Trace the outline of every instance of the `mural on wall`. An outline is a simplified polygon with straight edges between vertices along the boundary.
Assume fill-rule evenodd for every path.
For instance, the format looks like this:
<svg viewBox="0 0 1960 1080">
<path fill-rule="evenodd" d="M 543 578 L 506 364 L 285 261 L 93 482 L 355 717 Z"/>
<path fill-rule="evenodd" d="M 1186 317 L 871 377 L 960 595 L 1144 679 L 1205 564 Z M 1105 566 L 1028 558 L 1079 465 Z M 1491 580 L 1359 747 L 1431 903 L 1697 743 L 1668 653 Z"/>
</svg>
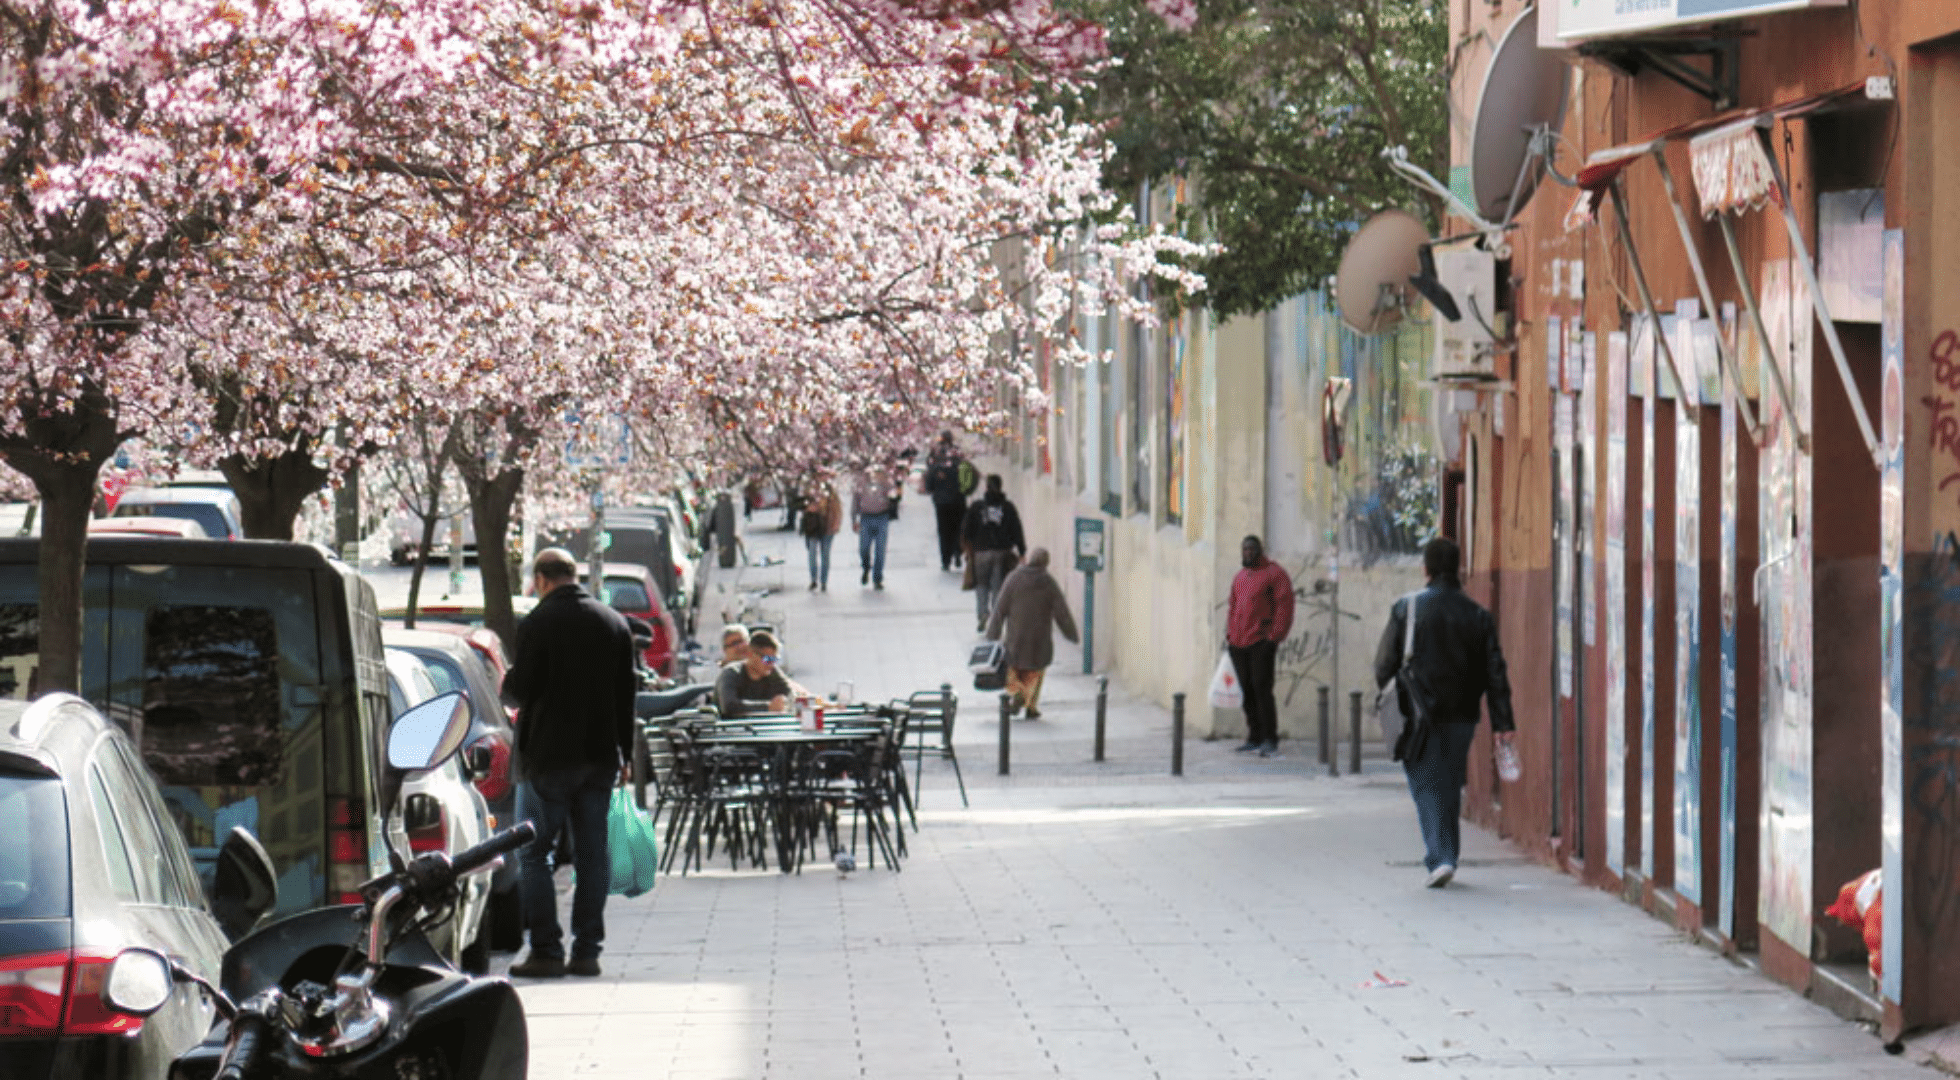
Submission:
<svg viewBox="0 0 1960 1080">
<path fill-rule="evenodd" d="M 1884 675 L 1881 708 L 1882 811 L 1881 819 L 1883 891 L 1888 896 L 1905 897 L 1903 846 L 1904 823 L 1903 652 L 1904 447 L 1905 433 L 1904 368 L 1904 231 L 1888 230 L 1883 233 L 1882 364 L 1881 430 L 1884 455 L 1881 480 L 1880 610 L 1881 616 L 1881 664 Z M 1882 996 L 1891 1002 L 1900 1002 L 1904 903 L 1892 903 L 1883 906 Z"/>
<path fill-rule="evenodd" d="M 1786 363 L 1794 416 L 1785 415 L 1777 394 L 1764 394 L 1763 407 L 1768 436 L 1759 457 L 1761 566 L 1757 574 L 1763 633 L 1761 662 L 1763 677 L 1761 714 L 1763 771 L 1760 920 L 1764 928 L 1801 953 L 1809 952 L 1811 920 L 1812 816 L 1811 457 L 1798 451 L 1792 421 L 1810 431 L 1811 309 L 1803 278 L 1781 259 L 1766 263 L 1762 277 L 1762 312 L 1769 330 L 1772 362 Z"/>
<path fill-rule="evenodd" d="M 1605 588 L 1604 592 L 1606 704 L 1604 723 L 1605 751 L 1605 815 L 1606 865 L 1617 876 L 1625 869 L 1625 808 L 1627 696 L 1625 660 L 1627 654 L 1626 611 L 1627 419 L 1630 359 L 1628 334 L 1615 331 L 1607 335 L 1606 374 Z"/>
<path fill-rule="evenodd" d="M 1642 668 L 1640 810 L 1640 868 L 1643 875 L 1651 879 L 1654 869 L 1654 781 L 1656 714 L 1656 597 L 1657 589 L 1656 474 L 1658 410 L 1658 393 L 1667 373 L 1658 362 L 1658 346 L 1652 321 L 1642 318 L 1636 321 L 1632 365 L 1640 385 L 1643 427 L 1642 436 L 1642 528 L 1641 633 L 1640 652 Z M 1663 316 L 1658 334 L 1671 334 L 1672 316 Z"/>
<path fill-rule="evenodd" d="M 1700 664 L 1701 630 L 1700 587 L 1701 456 L 1699 419 L 1691 419 L 1686 409 L 1677 408 L 1675 429 L 1676 467 L 1674 531 L 1676 647 L 1673 660 L 1676 692 L 1674 719 L 1674 887 L 1677 894 L 1690 902 L 1700 903 L 1701 845 L 1701 741 Z M 1691 300 L 1678 303 L 1674 348 L 1698 384 L 1684 389 L 1683 398 L 1706 402 L 1704 377 L 1716 357 L 1704 357 L 1703 341 L 1713 350 L 1712 321 L 1700 319 L 1699 303 Z"/>
</svg>

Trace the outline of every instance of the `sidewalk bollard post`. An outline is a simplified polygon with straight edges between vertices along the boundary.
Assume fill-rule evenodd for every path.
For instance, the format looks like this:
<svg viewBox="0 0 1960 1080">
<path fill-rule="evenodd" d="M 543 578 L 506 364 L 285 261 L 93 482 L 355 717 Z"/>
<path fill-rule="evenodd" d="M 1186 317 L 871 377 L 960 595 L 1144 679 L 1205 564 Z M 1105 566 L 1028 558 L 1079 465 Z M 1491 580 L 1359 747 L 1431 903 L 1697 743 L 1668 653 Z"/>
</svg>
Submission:
<svg viewBox="0 0 1960 1080">
<path fill-rule="evenodd" d="M 1186 696 L 1184 692 L 1178 692 L 1173 695 L 1172 761 L 1171 774 L 1175 776 L 1183 776 L 1183 754 L 1185 719 L 1185 708 Z"/>
<path fill-rule="evenodd" d="M 1108 690 L 1108 675 L 1098 676 L 1095 712 L 1094 761 L 1099 762 L 1105 761 L 1105 745 Z"/>
<path fill-rule="evenodd" d="M 1363 695 L 1360 690 L 1350 691 L 1350 775 L 1357 775 L 1361 770 L 1361 742 Z"/>
<path fill-rule="evenodd" d="M 1325 686 L 1320 686 L 1317 694 L 1318 714 L 1319 763 L 1332 765 L 1332 751 L 1330 745 L 1330 689 Z"/>
<path fill-rule="evenodd" d="M 1011 716 L 1013 708 L 1012 695 L 1004 692 L 1000 696 L 1000 723 L 998 753 L 998 775 L 1005 776 L 1010 775 L 1010 764 Z"/>
</svg>

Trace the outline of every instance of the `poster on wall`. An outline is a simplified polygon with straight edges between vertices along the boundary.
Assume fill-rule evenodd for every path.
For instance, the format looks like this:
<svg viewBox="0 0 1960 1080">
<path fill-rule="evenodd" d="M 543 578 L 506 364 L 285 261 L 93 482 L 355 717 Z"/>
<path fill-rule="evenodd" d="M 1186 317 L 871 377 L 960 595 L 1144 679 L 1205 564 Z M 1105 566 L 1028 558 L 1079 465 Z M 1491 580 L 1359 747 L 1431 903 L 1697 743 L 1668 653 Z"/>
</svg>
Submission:
<svg viewBox="0 0 1960 1080">
<path fill-rule="evenodd" d="M 1883 237 L 1882 387 L 1881 418 L 1882 433 L 1880 585 L 1882 695 L 1881 712 L 1882 809 L 1881 822 L 1883 889 L 1890 896 L 1905 895 L 1903 844 L 1904 781 L 1903 772 L 1903 621 L 1902 598 L 1903 549 L 1905 541 L 1903 448 L 1905 439 L 1904 344 L 1904 231 L 1887 229 Z M 1901 1001 L 1903 904 L 1887 904 L 1883 908 L 1882 997 L 1893 1003 Z"/>
<path fill-rule="evenodd" d="M 1558 696 L 1568 699 L 1574 697 L 1574 667 L 1575 663 L 1573 593 L 1573 545 L 1578 524 L 1574 493 L 1574 454 L 1575 440 L 1574 401 L 1570 395 L 1559 394 L 1554 397 L 1554 435 L 1559 464 L 1556 477 L 1557 519 L 1564 524 L 1556 538 L 1556 563 L 1555 638 Z"/>
<path fill-rule="evenodd" d="M 1645 347 L 1630 358 L 1636 371 L 1645 371 L 1643 382 L 1648 391 L 1641 398 L 1642 431 L 1641 548 L 1641 629 L 1640 652 L 1642 673 L 1640 763 L 1640 869 L 1650 880 L 1654 873 L 1656 684 L 1656 599 L 1657 587 L 1656 474 L 1658 410 L 1657 393 L 1663 385 L 1665 365 L 1658 362 L 1658 343 L 1651 333 L 1643 339 Z M 1660 334 L 1671 333 L 1674 316 L 1662 316 Z"/>
<path fill-rule="evenodd" d="M 1692 903 L 1701 903 L 1701 744 L 1700 665 L 1701 629 L 1700 590 L 1701 451 L 1699 421 L 1678 407 L 1675 428 L 1675 488 L 1674 529 L 1675 590 L 1674 723 L 1674 858 L 1673 877 L 1675 893 Z M 1683 301 L 1678 307 L 1676 355 L 1690 360 L 1697 381 L 1702 373 L 1698 340 L 1703 326 L 1713 329 L 1711 321 L 1699 318 L 1698 301 Z M 1699 395 L 1699 382 L 1688 390 Z"/>
<path fill-rule="evenodd" d="M 1596 384 L 1597 334 L 1589 332 L 1581 336 L 1582 368 L 1581 394 L 1578 412 L 1580 453 L 1578 478 L 1580 546 L 1582 555 L 1579 561 L 1582 636 L 1585 647 L 1590 648 L 1597 646 L 1598 605 L 1594 592 L 1596 575 L 1593 564 L 1599 550 L 1597 523 L 1595 519 L 1596 427 L 1597 388 Z"/>
<path fill-rule="evenodd" d="M 1738 564 L 1737 549 L 1739 538 L 1737 513 L 1739 452 L 1738 386 L 1725 374 L 1722 380 L 1720 536 L 1720 819 L 1718 867 L 1717 929 L 1732 940 L 1735 934 L 1735 892 L 1737 835 L 1736 802 L 1738 727 L 1737 671 Z"/>
<path fill-rule="evenodd" d="M 1627 693 L 1625 662 L 1627 654 L 1626 509 L 1627 427 L 1629 355 L 1629 338 L 1625 332 L 1610 332 L 1607 337 L 1606 362 L 1606 434 L 1604 612 L 1606 647 L 1605 651 L 1604 784 L 1606 863 L 1610 872 L 1618 876 L 1625 871 L 1625 812 Z"/>
<path fill-rule="evenodd" d="M 1768 436 L 1759 455 L 1762 643 L 1761 670 L 1762 787 L 1759 914 L 1762 928 L 1802 954 L 1810 951 L 1813 794 L 1812 789 L 1811 457 L 1798 451 L 1792 420 L 1810 431 L 1811 309 L 1803 278 L 1783 259 L 1766 262 L 1762 278 L 1763 313 L 1775 359 L 1788 364 L 1793 416 L 1784 415 L 1776 394 L 1763 396 Z"/>
</svg>

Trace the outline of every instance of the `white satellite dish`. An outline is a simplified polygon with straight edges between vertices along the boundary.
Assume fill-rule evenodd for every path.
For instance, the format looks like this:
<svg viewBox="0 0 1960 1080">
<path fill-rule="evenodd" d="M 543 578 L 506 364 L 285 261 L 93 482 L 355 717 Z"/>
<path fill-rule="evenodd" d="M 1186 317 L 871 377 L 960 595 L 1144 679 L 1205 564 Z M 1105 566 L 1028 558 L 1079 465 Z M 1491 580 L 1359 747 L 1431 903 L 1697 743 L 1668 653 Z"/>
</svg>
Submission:
<svg viewBox="0 0 1960 1080">
<path fill-rule="evenodd" d="M 1420 251 L 1430 240 L 1427 228 L 1415 216 L 1399 209 L 1386 210 L 1370 218 L 1355 235 L 1343 253 L 1336 278 L 1336 298 L 1343 323 L 1358 333 L 1370 336 L 1384 331 L 1398 323 L 1416 293 L 1409 279 L 1421 271 Z"/>
<path fill-rule="evenodd" d="M 1488 221 L 1505 226 L 1530 199 L 1544 171 L 1546 154 L 1536 144 L 1541 130 L 1556 132 L 1563 122 L 1571 75 L 1560 51 L 1538 48 L 1538 10 L 1536 6 L 1524 10 L 1502 36 L 1485 74 L 1472 129 L 1469 160 L 1474 208 Z"/>
</svg>

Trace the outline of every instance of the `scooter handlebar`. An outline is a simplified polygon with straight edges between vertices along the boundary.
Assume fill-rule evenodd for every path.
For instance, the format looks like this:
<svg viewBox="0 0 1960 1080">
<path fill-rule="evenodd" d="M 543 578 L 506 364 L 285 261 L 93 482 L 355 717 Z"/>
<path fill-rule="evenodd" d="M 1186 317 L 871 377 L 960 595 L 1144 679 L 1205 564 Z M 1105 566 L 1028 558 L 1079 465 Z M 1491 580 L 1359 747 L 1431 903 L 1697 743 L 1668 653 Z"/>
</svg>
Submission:
<svg viewBox="0 0 1960 1080">
<path fill-rule="evenodd" d="M 247 1080 L 257 1072 L 266 1036 L 267 1018 L 256 1010 L 242 1010 L 232 1019 L 232 1038 L 223 1064 L 214 1076 L 214 1080 Z"/>
<path fill-rule="evenodd" d="M 515 851 L 529 844 L 536 836 L 535 826 L 528 820 L 510 829 L 504 830 L 477 845 L 458 854 L 451 863 L 455 876 L 460 877 L 490 862 L 501 855 Z"/>
</svg>

